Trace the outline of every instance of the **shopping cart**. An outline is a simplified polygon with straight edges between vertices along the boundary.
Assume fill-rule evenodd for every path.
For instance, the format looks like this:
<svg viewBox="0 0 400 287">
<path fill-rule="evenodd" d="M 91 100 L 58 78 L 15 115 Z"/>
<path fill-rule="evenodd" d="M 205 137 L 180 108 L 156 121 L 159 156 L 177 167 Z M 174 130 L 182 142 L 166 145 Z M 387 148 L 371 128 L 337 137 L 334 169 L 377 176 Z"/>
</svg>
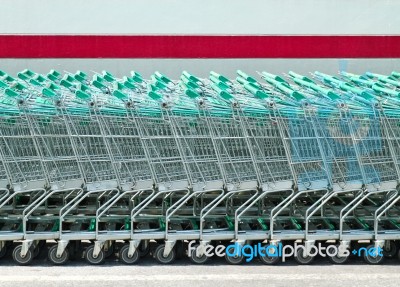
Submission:
<svg viewBox="0 0 400 287">
<path fill-rule="evenodd" d="M 120 262 L 134 264 L 151 251 L 151 241 L 156 242 L 152 255 L 161 263 L 170 263 L 183 254 L 186 243 L 194 241 L 196 248 L 189 254 L 193 263 L 205 263 L 208 259 L 204 251 L 212 244 L 243 246 L 247 244 L 259 243 L 272 245 L 302 243 L 306 246 L 295 254 L 295 259 L 301 264 L 310 264 L 313 259 L 309 251 L 317 244 L 335 244 L 340 252 L 328 258 L 334 263 L 346 263 L 350 256 L 344 254 L 354 245 L 368 240 L 368 247 L 383 247 L 384 255 L 363 254 L 368 263 L 379 264 L 385 256 L 395 256 L 400 235 L 398 181 L 400 176 L 399 157 L 399 74 L 395 72 L 389 76 L 370 73 L 361 76 L 343 72 L 338 77 L 316 72 L 309 77 L 291 72 L 284 77 L 265 72 L 259 73 L 264 83 L 240 70 L 235 81 L 213 71 L 207 79 L 197 77 L 185 71 L 177 82 L 156 71 L 148 81 L 135 71 L 121 79 L 107 71 L 90 76 L 81 71 L 75 73 L 52 71 L 44 75 L 25 69 L 14 78 L 3 71 L 0 76 L 0 258 L 15 241 L 21 241 L 13 250 L 14 260 L 20 264 L 29 264 L 48 239 L 57 242 L 49 248 L 48 259 L 55 264 L 63 264 L 89 241 L 83 255 L 90 264 L 99 264 L 118 250 Z M 225 257 L 230 264 L 241 264 L 244 260 L 243 253 Z M 262 263 L 273 264 L 279 262 L 279 256 L 259 256 Z"/>
</svg>

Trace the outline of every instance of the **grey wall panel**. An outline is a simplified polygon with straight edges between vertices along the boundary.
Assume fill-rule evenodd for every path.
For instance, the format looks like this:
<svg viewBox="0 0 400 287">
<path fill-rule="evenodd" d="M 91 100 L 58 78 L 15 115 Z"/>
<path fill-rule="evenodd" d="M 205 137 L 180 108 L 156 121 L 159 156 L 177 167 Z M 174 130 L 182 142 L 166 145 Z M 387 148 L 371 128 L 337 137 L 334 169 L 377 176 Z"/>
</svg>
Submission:
<svg viewBox="0 0 400 287">
<path fill-rule="evenodd" d="M 19 71 L 28 68 L 41 73 L 45 73 L 52 69 L 74 72 L 77 70 L 81 70 L 90 72 L 91 70 L 99 72 L 106 70 L 118 76 L 128 75 L 131 70 L 135 70 L 147 77 L 155 71 L 159 71 L 168 75 L 176 79 L 184 69 L 203 77 L 208 76 L 209 71 L 214 70 L 234 78 L 236 69 L 241 69 L 253 75 L 258 71 L 268 71 L 274 73 L 284 73 L 292 70 L 304 74 L 318 70 L 319 71 L 334 74 L 341 70 L 357 73 L 363 73 L 367 71 L 373 71 L 379 73 L 389 73 L 395 70 L 400 71 L 400 59 L 289 59 L 0 59 L 0 69 L 14 75 Z"/>
</svg>

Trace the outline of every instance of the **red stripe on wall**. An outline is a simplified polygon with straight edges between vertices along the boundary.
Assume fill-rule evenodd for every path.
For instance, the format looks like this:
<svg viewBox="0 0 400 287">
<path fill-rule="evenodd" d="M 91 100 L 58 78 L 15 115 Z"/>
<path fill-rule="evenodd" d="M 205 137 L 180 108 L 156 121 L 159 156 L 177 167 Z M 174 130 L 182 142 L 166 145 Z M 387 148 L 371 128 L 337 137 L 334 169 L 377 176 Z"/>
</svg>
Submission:
<svg viewBox="0 0 400 287">
<path fill-rule="evenodd" d="M 140 36 L 71 35 L 0 35 L 0 58 L 400 58 L 400 36 L 269 36 L 193 36 L 189 35 L 175 36 L 144 35 Z"/>
</svg>

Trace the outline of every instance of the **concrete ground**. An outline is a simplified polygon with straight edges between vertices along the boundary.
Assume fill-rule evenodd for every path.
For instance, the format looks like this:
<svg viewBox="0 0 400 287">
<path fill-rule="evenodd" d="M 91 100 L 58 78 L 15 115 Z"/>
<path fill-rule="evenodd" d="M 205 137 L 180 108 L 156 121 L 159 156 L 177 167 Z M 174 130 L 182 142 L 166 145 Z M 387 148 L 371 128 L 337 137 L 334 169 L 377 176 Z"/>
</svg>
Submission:
<svg viewBox="0 0 400 287">
<path fill-rule="evenodd" d="M 172 265 L 158 265 L 152 257 L 141 260 L 139 265 L 131 266 L 121 265 L 116 258 L 108 259 L 102 266 L 89 266 L 82 260 L 70 262 L 67 266 L 55 267 L 47 262 L 45 253 L 40 258 L 36 259 L 31 266 L 24 267 L 16 266 L 10 258 L 0 261 L 0 287 L 20 287 L 73 286 L 96 287 L 113 285 L 117 287 L 134 286 L 157 286 L 190 287 L 205 286 L 209 287 L 240 286 L 294 286 L 298 287 L 321 286 L 386 286 L 400 286 L 400 262 L 396 259 L 387 260 L 384 265 L 376 266 L 368 265 L 356 258 L 346 265 L 332 265 L 322 259 L 317 259 L 313 265 L 305 266 L 300 266 L 292 260 L 276 266 L 266 266 L 256 261 L 239 266 L 227 265 L 222 258 L 214 259 L 206 265 L 194 265 L 186 258 L 177 261 Z"/>
</svg>

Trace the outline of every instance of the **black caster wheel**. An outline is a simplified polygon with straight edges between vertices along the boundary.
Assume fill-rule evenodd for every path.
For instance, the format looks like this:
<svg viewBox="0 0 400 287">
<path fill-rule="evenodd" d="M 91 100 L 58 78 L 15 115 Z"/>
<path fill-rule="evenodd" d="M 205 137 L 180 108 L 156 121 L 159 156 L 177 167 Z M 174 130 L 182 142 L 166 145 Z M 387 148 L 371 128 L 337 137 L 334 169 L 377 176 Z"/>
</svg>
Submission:
<svg viewBox="0 0 400 287">
<path fill-rule="evenodd" d="M 32 262 L 33 258 L 34 258 L 33 253 L 31 249 L 28 249 L 28 250 L 25 256 L 21 256 L 22 245 L 19 245 L 14 248 L 12 255 L 13 260 L 19 265 L 23 266 L 28 265 Z"/>
<path fill-rule="evenodd" d="M 270 250 L 265 250 L 265 255 L 259 254 L 259 259 L 263 264 L 268 265 L 275 265 L 279 263 L 280 262 L 280 258 L 277 253 L 276 255 L 278 256 L 272 256 L 267 254 L 274 254 L 277 250 L 277 248 L 270 248 Z"/>
<path fill-rule="evenodd" d="M 232 256 L 228 255 L 228 248 L 226 249 L 225 260 L 226 260 L 228 264 L 233 265 L 239 265 L 243 263 L 244 261 L 244 257 L 241 253 L 241 255 L 236 255 Z"/>
<path fill-rule="evenodd" d="M 390 240 L 390 241 L 385 242 L 383 249 L 383 253 L 384 257 L 389 258 L 394 258 L 397 254 L 399 249 L 398 246 L 395 241 Z"/>
<path fill-rule="evenodd" d="M 127 265 L 130 265 L 135 264 L 139 261 L 140 257 L 140 255 L 137 249 L 135 251 L 132 256 L 129 256 L 128 251 L 129 253 L 129 244 L 124 244 L 119 251 L 119 260 L 123 263 Z"/>
<path fill-rule="evenodd" d="M 270 256 L 266 255 L 264 256 L 259 256 L 260 261 L 264 264 L 267 265 L 275 265 L 279 263 L 280 262 L 280 258 L 276 256 Z"/>
<path fill-rule="evenodd" d="M 197 245 L 194 245 L 194 249 L 192 249 L 191 253 L 189 258 L 192 263 L 199 264 L 205 264 L 209 259 L 209 257 L 204 254 L 201 256 L 197 256 L 196 252 L 198 247 L 199 247 L 199 244 L 195 244 Z"/>
<path fill-rule="evenodd" d="M 295 257 L 296 262 L 302 265 L 308 265 L 312 263 L 314 259 L 314 256 L 305 255 L 304 257 L 303 250 L 300 248 L 297 252 L 296 256 Z"/>
<path fill-rule="evenodd" d="M 339 256 L 338 252 L 335 256 L 331 256 L 327 255 L 329 261 L 333 264 L 346 264 L 350 259 L 350 252 L 348 251 L 349 254 L 346 256 Z M 341 245 L 336 245 L 336 250 L 339 251 L 339 246 Z"/>
<path fill-rule="evenodd" d="M 370 245 L 367 247 L 367 251 L 364 252 L 363 257 L 365 262 L 372 265 L 377 265 L 382 263 L 384 259 L 383 251 L 380 255 L 378 252 L 377 252 L 373 254 L 370 254 L 369 250 L 373 249 L 376 246 L 372 245 Z"/>
<path fill-rule="evenodd" d="M 99 254 L 95 257 L 94 256 L 94 245 L 89 245 L 91 246 L 87 247 L 85 254 L 85 258 L 88 263 L 92 265 L 99 265 L 103 263 L 104 263 L 105 255 L 103 250 L 100 250 Z"/>
<path fill-rule="evenodd" d="M 173 248 L 168 256 L 164 257 L 164 253 L 165 245 L 163 244 L 161 245 L 159 245 L 154 252 L 154 256 L 157 261 L 162 264 L 168 264 L 172 263 L 175 259 L 176 255 L 174 248 Z"/>
<path fill-rule="evenodd" d="M 329 261 L 334 264 L 345 264 L 349 261 L 350 257 L 351 256 L 344 256 L 340 257 L 337 255 L 333 256 L 327 256 Z"/>
<path fill-rule="evenodd" d="M 68 248 L 65 249 L 61 255 L 62 256 L 57 256 L 57 251 L 58 245 L 51 246 L 48 252 L 48 258 L 51 263 L 55 265 L 64 265 L 69 259 L 69 252 Z"/>
</svg>

